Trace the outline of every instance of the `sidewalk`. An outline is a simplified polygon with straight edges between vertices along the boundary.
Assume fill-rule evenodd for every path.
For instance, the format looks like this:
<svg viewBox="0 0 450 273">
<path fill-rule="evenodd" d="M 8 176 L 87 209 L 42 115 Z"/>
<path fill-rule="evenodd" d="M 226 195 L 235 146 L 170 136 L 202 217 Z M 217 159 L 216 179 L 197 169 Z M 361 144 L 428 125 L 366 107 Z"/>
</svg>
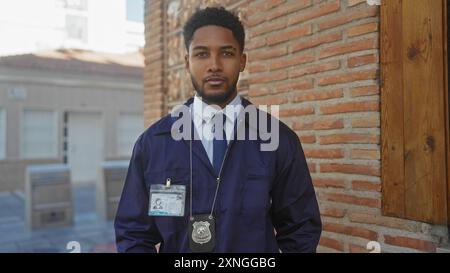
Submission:
<svg viewBox="0 0 450 273">
<path fill-rule="evenodd" d="M 95 188 L 92 186 L 84 186 L 73 189 L 73 195 L 75 216 L 74 219 L 74 225 L 70 227 L 55 228 L 32 231 L 27 230 L 24 217 L 25 213 L 24 208 L 24 200 L 22 192 L 0 192 L 0 252 L 53 253 L 59 253 L 72 252 L 66 248 L 68 242 L 73 241 L 79 242 L 82 253 L 91 252 L 116 252 L 114 241 L 114 235 L 113 222 L 100 220 L 97 216 L 95 210 Z"/>
</svg>

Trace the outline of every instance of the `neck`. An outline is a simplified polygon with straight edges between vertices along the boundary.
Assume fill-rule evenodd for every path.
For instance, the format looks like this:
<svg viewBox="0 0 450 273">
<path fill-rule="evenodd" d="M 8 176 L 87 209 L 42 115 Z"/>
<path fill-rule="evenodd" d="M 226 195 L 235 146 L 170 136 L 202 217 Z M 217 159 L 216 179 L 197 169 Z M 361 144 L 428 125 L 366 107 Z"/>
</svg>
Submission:
<svg viewBox="0 0 450 273">
<path fill-rule="evenodd" d="M 230 102 L 234 100 L 237 95 L 237 90 L 236 93 L 235 91 L 231 97 L 224 102 L 219 103 L 207 101 L 207 100 L 201 97 L 200 97 L 206 104 L 211 105 L 217 105 L 222 109 L 224 109 Z"/>
</svg>

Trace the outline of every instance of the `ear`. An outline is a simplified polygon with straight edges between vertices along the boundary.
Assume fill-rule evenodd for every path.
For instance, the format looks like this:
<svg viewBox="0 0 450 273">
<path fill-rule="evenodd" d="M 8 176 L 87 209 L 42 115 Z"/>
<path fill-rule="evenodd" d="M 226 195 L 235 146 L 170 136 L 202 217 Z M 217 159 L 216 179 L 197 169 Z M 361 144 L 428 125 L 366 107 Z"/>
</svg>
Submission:
<svg viewBox="0 0 450 273">
<path fill-rule="evenodd" d="M 189 53 L 186 53 L 184 58 L 185 62 L 185 67 L 188 71 L 189 69 Z"/>
<path fill-rule="evenodd" d="M 243 72 L 246 66 L 247 56 L 245 53 L 242 53 L 240 59 L 240 72 Z"/>
</svg>

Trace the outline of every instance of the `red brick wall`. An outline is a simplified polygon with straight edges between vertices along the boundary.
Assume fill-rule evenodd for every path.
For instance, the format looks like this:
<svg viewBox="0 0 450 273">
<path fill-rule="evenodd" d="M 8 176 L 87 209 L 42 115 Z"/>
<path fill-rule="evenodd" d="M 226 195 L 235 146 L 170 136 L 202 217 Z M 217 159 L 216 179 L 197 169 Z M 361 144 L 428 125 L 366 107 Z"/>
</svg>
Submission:
<svg viewBox="0 0 450 273">
<path fill-rule="evenodd" d="M 380 242 L 382 252 L 422 251 L 436 251 L 436 247 L 447 244 L 448 240 L 446 227 L 382 216 L 381 207 L 380 152 L 379 39 L 379 7 L 367 5 L 366 0 L 297 0 L 293 1 L 273 0 L 231 0 L 219 2 L 238 13 L 246 26 L 248 63 L 239 83 L 238 91 L 256 104 L 279 104 L 281 119 L 297 132 L 302 143 L 319 200 L 324 226 L 319 251 L 359 252 L 364 251 L 367 243 L 372 240 Z M 192 87 L 183 62 L 185 52 L 181 31 L 182 26 L 196 6 L 204 6 L 214 1 L 177 0 L 167 1 L 150 0 L 146 5 L 146 26 L 145 113 L 146 125 L 150 124 L 166 113 L 172 106 L 185 100 L 193 94 Z"/>
</svg>

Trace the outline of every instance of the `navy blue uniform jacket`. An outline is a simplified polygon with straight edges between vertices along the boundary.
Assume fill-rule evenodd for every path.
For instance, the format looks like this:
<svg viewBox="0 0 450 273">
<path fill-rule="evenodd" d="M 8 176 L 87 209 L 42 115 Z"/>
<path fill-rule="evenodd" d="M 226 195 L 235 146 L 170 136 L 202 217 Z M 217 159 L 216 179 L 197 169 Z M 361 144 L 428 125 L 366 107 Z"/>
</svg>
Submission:
<svg viewBox="0 0 450 273">
<path fill-rule="evenodd" d="M 262 139 L 252 140 L 232 140 L 229 145 L 229 150 L 225 162 L 214 212 L 216 223 L 216 243 L 215 252 L 308 252 L 315 252 L 321 233 L 321 222 L 319 209 L 307 164 L 298 136 L 280 121 L 279 126 L 279 148 L 274 151 L 260 151 Z M 190 172 L 189 163 L 189 140 L 176 140 L 171 137 L 171 127 L 177 118 L 168 115 L 149 127 L 138 139 L 134 147 L 115 221 L 116 243 L 119 252 L 156 252 L 155 245 L 161 243 L 159 252 L 190 252 L 188 239 L 189 191 Z M 210 213 L 216 188 L 216 175 L 200 140 L 193 140 L 193 215 Z M 150 184 L 165 184 L 167 178 L 171 178 L 173 184 L 187 185 L 185 217 L 164 217 L 148 216 Z M 251 103 L 243 98 L 242 103 L 244 107 Z M 244 126 L 249 127 L 248 119 L 244 119 Z M 185 105 L 190 105 L 194 100 L 190 99 Z"/>
</svg>

